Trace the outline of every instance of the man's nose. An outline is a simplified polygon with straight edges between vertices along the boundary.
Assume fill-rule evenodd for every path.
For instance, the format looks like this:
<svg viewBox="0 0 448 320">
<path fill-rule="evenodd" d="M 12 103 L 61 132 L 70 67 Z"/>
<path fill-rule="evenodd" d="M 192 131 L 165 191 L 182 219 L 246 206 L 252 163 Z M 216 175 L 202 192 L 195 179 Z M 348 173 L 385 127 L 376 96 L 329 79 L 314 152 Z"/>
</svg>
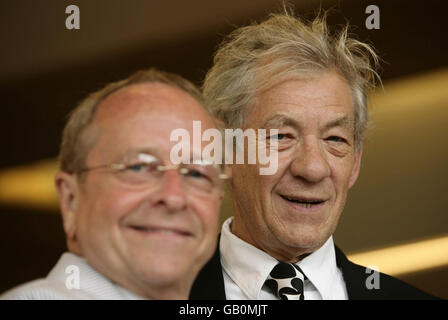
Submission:
<svg viewBox="0 0 448 320">
<path fill-rule="evenodd" d="M 290 167 L 291 174 L 296 177 L 301 178 L 309 182 L 315 183 L 322 180 L 330 175 L 330 167 L 324 150 L 317 137 L 310 136 L 306 136 L 301 142 L 298 147 L 293 161 Z"/>
<path fill-rule="evenodd" d="M 182 179 L 182 175 L 178 171 L 174 170 L 169 170 L 165 171 L 160 180 L 160 184 L 155 192 L 153 200 L 155 204 L 161 205 L 159 204 L 165 205 L 170 212 L 174 212 L 183 210 L 186 206 L 186 196 L 183 185 Z"/>
</svg>

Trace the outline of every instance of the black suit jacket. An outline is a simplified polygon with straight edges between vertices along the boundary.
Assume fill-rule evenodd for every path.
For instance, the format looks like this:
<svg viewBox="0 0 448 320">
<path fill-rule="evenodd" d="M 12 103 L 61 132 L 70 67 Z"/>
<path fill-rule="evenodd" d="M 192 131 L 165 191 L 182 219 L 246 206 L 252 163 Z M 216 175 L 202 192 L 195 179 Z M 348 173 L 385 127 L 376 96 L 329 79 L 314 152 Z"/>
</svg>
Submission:
<svg viewBox="0 0 448 320">
<path fill-rule="evenodd" d="M 376 299 L 380 300 L 403 299 L 419 300 L 436 299 L 436 298 L 402 281 L 382 273 L 380 273 L 380 289 L 368 289 L 365 284 L 367 278 L 370 274 L 366 272 L 366 268 L 362 266 L 355 264 L 348 260 L 345 254 L 335 245 L 337 265 L 342 272 L 346 286 L 349 300 L 369 300 Z M 200 272 L 192 288 L 190 295 L 190 299 L 195 300 L 226 300 L 222 267 L 220 261 L 219 243 L 213 257 Z"/>
</svg>

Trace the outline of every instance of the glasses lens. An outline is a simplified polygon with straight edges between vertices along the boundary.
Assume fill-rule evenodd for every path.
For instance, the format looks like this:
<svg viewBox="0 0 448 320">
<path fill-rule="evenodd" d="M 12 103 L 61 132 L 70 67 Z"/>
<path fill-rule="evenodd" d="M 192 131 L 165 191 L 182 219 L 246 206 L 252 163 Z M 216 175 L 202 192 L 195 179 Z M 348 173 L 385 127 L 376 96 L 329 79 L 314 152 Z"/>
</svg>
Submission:
<svg viewBox="0 0 448 320">
<path fill-rule="evenodd" d="M 138 185 L 143 184 L 152 184 L 157 181 L 157 177 L 160 173 L 157 169 L 160 164 L 158 161 L 148 162 L 138 162 L 126 165 L 126 167 L 118 172 L 119 177 L 125 182 L 132 184 Z"/>
<path fill-rule="evenodd" d="M 200 191 L 209 192 L 216 186 L 219 185 L 220 181 L 219 176 L 221 172 L 219 168 L 213 165 L 209 164 L 191 164 L 182 166 L 181 173 L 184 175 L 186 184 L 194 190 Z M 183 168 L 185 170 L 182 172 Z"/>
<path fill-rule="evenodd" d="M 156 186 L 159 184 L 164 172 L 170 170 L 177 170 L 183 177 L 184 185 L 192 191 L 203 193 L 210 193 L 213 189 L 221 184 L 221 171 L 220 167 L 209 162 L 198 162 L 191 164 L 180 165 L 179 167 L 175 165 L 171 166 L 164 166 L 161 160 L 151 155 L 145 154 L 139 154 L 137 158 L 128 162 L 124 167 L 117 172 L 118 177 L 124 182 L 134 185 Z"/>
</svg>

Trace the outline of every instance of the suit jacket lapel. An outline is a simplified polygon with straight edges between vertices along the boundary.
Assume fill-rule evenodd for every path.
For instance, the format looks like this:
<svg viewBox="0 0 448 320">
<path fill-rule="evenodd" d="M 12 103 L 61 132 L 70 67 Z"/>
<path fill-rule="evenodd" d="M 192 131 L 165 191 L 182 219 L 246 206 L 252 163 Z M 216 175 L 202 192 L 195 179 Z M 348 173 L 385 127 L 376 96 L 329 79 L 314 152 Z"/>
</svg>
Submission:
<svg viewBox="0 0 448 320">
<path fill-rule="evenodd" d="M 365 272 L 365 268 L 364 268 L 349 261 L 348 259 L 342 251 L 342 250 L 335 246 L 336 260 L 337 265 L 342 271 L 348 295 L 349 300 L 358 299 L 365 299 L 372 294 L 367 289 L 364 280 L 369 276 Z"/>
</svg>

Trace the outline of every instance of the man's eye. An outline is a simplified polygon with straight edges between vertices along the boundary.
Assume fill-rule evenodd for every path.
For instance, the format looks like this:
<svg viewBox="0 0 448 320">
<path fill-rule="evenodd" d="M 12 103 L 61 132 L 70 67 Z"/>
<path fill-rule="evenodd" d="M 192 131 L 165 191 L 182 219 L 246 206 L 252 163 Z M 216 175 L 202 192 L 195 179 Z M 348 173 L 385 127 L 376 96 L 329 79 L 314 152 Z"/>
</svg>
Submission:
<svg viewBox="0 0 448 320">
<path fill-rule="evenodd" d="M 149 171 L 151 170 L 151 166 L 149 164 L 145 163 L 138 163 L 136 164 L 128 165 L 126 168 L 126 170 L 133 172 L 138 172 Z"/>
<path fill-rule="evenodd" d="M 346 142 L 347 140 L 341 137 L 337 136 L 331 136 L 327 138 L 328 141 L 337 142 Z"/>
<path fill-rule="evenodd" d="M 190 168 L 186 174 L 186 176 L 194 178 L 201 178 L 208 179 L 207 175 L 206 175 L 201 172 L 197 170 L 191 169 Z"/>
<path fill-rule="evenodd" d="M 279 134 L 271 135 L 269 138 L 273 140 L 283 140 L 287 138 L 291 138 L 292 137 L 288 134 L 280 134 L 282 133 Z"/>
</svg>

